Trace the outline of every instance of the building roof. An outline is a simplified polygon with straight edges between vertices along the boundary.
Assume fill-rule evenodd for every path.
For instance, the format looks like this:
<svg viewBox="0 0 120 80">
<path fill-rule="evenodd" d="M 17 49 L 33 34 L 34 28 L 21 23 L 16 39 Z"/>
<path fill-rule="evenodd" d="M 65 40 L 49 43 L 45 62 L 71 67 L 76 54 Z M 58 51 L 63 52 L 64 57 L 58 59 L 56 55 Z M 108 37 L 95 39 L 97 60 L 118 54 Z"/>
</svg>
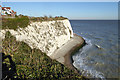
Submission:
<svg viewBox="0 0 120 80">
<path fill-rule="evenodd" d="M 4 15 L 5 16 L 6 15 L 7 16 L 7 15 L 14 16 L 16 15 L 16 12 L 12 10 L 11 10 L 11 7 L 1 7 L 2 8 L 2 12 L 1 15 Z M 1 5 L 0 5 L 1 6 Z"/>
<path fill-rule="evenodd" d="M 2 7 L 2 10 L 8 9 L 12 9 L 9 7 Z"/>
</svg>

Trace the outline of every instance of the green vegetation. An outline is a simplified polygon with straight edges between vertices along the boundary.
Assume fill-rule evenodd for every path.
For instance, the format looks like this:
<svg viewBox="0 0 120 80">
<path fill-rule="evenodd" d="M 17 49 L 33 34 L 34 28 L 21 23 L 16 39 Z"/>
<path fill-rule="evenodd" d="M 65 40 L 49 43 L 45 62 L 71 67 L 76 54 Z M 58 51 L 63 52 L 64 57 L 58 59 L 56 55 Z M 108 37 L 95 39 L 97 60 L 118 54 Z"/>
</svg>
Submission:
<svg viewBox="0 0 120 80">
<path fill-rule="evenodd" d="M 4 75 L 2 76 L 8 76 L 8 78 L 11 78 L 11 76 L 14 80 L 14 78 L 19 79 L 58 79 L 56 80 L 61 79 L 70 79 L 74 80 L 75 79 L 79 80 L 83 80 L 83 77 L 79 75 L 73 71 L 69 69 L 65 66 L 56 61 L 49 58 L 46 54 L 41 52 L 40 50 L 36 49 L 31 49 L 28 45 L 23 42 L 17 42 L 15 38 L 16 37 L 11 36 L 10 32 L 7 32 L 4 40 L 3 41 L 2 46 L 3 46 L 2 50 L 5 55 L 9 56 L 11 60 L 11 57 L 13 61 L 9 61 L 9 58 L 4 60 L 3 62 L 4 66 L 8 66 L 3 68 L 7 68 L 9 69 L 4 69 L 3 71 Z M 6 73 L 6 70 L 10 70 L 8 71 Z M 9 74 L 10 73 L 12 74 Z"/>
<path fill-rule="evenodd" d="M 59 17 L 60 16 L 56 17 L 51 17 L 53 16 L 47 17 L 48 16 L 40 17 L 30 17 L 22 15 L 17 16 L 16 14 L 15 18 L 2 18 L 2 29 L 14 29 L 15 30 L 19 27 L 23 28 L 28 26 L 30 23 L 31 22 L 37 22 L 35 21 L 39 22 L 46 21 L 59 20 L 63 20 L 68 18 L 66 18 L 61 16 Z"/>
<path fill-rule="evenodd" d="M 29 18 L 26 16 L 20 16 L 22 17 L 9 18 L 2 18 L 2 28 L 5 29 L 17 29 L 19 27 L 23 28 L 27 26 L 28 24 L 29 26 Z"/>
<path fill-rule="evenodd" d="M 58 20 L 62 20 L 67 19 L 67 18 L 60 16 L 53 17 L 51 16 L 48 17 L 46 16 L 42 17 L 32 17 L 31 16 L 30 21 L 36 22 L 35 21 L 39 22 L 40 20 L 40 22 L 45 21 L 53 21 L 54 19 L 54 21 Z"/>
</svg>

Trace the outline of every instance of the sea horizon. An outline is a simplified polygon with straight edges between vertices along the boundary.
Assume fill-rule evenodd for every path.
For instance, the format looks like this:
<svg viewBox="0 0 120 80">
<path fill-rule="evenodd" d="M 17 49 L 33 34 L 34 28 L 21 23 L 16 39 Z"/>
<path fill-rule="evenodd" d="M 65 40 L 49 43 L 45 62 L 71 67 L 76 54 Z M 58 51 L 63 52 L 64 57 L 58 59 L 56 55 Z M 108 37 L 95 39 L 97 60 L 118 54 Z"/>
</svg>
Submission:
<svg viewBox="0 0 120 80">
<path fill-rule="evenodd" d="M 82 20 L 91 21 L 89 20 L 94 21 L 118 21 L 118 19 L 104 19 L 106 20 L 102 19 L 68 19 L 71 20 Z"/>
</svg>

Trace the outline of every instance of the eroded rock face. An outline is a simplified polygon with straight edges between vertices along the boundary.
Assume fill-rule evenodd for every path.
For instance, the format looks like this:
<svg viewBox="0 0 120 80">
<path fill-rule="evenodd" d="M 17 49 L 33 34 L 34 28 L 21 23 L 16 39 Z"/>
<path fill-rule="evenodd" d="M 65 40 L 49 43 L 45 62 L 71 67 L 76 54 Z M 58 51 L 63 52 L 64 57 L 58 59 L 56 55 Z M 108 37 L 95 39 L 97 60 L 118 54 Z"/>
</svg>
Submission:
<svg viewBox="0 0 120 80">
<path fill-rule="evenodd" d="M 16 40 L 18 41 L 22 41 L 28 44 L 32 49 L 35 48 L 39 49 L 43 52 L 47 54 L 49 56 L 53 53 L 54 53 L 55 50 L 59 48 L 63 45 L 69 40 L 70 40 L 71 37 L 73 37 L 73 33 L 69 20 L 65 19 L 67 20 L 50 21 L 42 22 L 33 22 L 25 28 L 20 28 L 16 30 L 8 29 L 0 31 L 0 34 L 3 34 L 4 36 L 5 32 L 5 31 L 9 31 L 15 38 L 16 36 Z M 1 38 L 4 39 L 4 38 L 5 37 Z"/>
</svg>

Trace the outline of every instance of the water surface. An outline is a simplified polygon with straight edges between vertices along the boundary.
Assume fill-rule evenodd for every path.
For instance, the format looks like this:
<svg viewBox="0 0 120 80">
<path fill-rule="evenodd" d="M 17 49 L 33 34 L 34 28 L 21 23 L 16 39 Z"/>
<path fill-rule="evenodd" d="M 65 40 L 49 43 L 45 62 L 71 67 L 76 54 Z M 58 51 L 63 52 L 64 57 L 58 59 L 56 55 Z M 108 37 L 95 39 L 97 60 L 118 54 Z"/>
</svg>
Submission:
<svg viewBox="0 0 120 80">
<path fill-rule="evenodd" d="M 118 53 L 118 21 L 112 20 L 70 20 L 72 28 L 73 28 L 74 33 L 75 33 L 83 37 L 86 41 L 87 45 L 85 46 L 77 52 L 78 53 L 73 56 L 74 63 L 73 64 L 83 75 L 88 76 L 94 78 L 117 78 L 118 76 Z"/>
</svg>

